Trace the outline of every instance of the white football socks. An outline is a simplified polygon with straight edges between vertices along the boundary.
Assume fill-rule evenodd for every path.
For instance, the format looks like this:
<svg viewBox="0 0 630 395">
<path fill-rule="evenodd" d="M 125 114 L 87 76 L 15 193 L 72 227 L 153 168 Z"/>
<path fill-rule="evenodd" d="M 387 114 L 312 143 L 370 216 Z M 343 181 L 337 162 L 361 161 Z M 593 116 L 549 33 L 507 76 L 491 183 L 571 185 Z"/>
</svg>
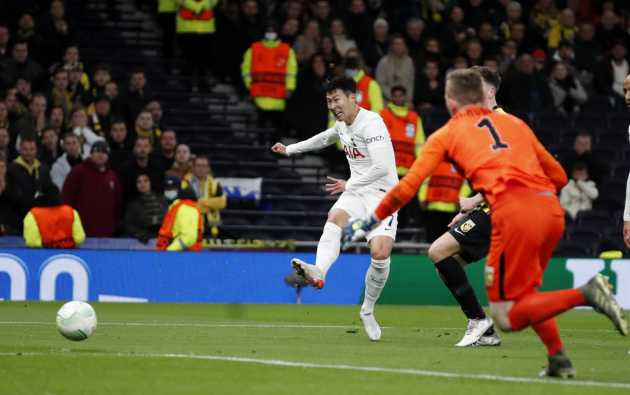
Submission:
<svg viewBox="0 0 630 395">
<path fill-rule="evenodd" d="M 338 257 L 340 252 L 340 241 L 342 233 L 342 228 L 332 222 L 326 222 L 323 229 L 323 232 L 320 238 L 317 248 L 315 266 L 320 269 L 324 278 L 332 265 Z"/>
<path fill-rule="evenodd" d="M 372 259 L 370 266 L 366 274 L 365 281 L 365 294 L 363 303 L 361 307 L 361 313 L 366 314 L 373 313 L 374 306 L 387 282 L 390 269 L 390 258 L 388 258 L 381 260 Z"/>
</svg>

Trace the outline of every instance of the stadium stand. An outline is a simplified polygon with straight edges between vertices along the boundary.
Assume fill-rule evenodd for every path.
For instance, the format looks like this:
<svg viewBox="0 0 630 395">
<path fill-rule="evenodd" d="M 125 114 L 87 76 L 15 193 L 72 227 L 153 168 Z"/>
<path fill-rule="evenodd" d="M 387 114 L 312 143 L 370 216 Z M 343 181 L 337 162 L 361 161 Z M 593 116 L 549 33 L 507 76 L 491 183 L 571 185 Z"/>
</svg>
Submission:
<svg viewBox="0 0 630 395">
<path fill-rule="evenodd" d="M 94 71 L 98 65 L 107 64 L 119 95 L 108 95 L 114 117 L 126 120 L 130 141 L 135 138 L 134 116 L 151 100 L 159 101 L 163 113 L 155 130 L 175 129 L 178 142 L 188 144 L 194 154 L 209 156 L 214 177 L 263 178 L 258 201 L 230 196 L 222 215 L 224 235 L 236 238 L 293 239 L 313 242 L 318 240 L 324 220 L 333 199 L 322 190 L 326 175 L 340 173 L 343 154 L 333 148 L 321 153 L 294 158 L 280 158 L 269 152 L 269 143 L 280 132 L 287 142 L 304 139 L 294 120 L 308 120 L 324 106 L 320 79 L 308 60 L 300 61 L 295 101 L 288 104 L 292 112 L 280 130 L 258 126 L 257 113 L 242 83 L 238 69 L 245 49 L 272 28 L 282 40 L 296 47 L 309 42 L 303 34 L 312 14 L 311 2 L 299 0 L 258 2 L 257 14 L 236 0 L 223 0 L 215 9 L 217 30 L 210 77 L 197 87 L 193 77 L 185 74 L 187 61 L 161 24 L 154 2 L 123 0 L 2 2 L 0 28 L 9 32 L 8 44 L 0 39 L 1 107 L 7 107 L 9 116 L 0 115 L 0 128 L 7 127 L 10 132 L 9 149 L 1 150 L 8 165 L 15 159 L 16 138 L 29 131 L 15 129 L 27 114 L 34 92 L 44 92 L 52 99 L 50 78 L 59 69 L 68 70 L 69 76 L 80 69 L 87 78 L 67 88 L 74 105 L 83 105 L 91 116 L 96 98 L 108 94 L 107 88 L 96 85 Z M 564 104 L 561 112 L 551 110 L 550 92 L 532 92 L 527 106 L 514 101 L 514 92 L 500 91 L 499 100 L 505 109 L 528 122 L 545 146 L 561 160 L 571 155 L 576 134 L 584 131 L 592 136 L 592 155 L 605 165 L 597 185 L 600 193 L 590 212 L 583 212 L 567 224 L 567 232 L 556 253 L 574 256 L 593 256 L 604 246 L 617 245 L 630 154 L 627 131 L 630 115 L 624 105 L 612 63 L 629 72 L 626 51 L 630 38 L 627 32 L 608 41 L 598 41 L 598 34 L 605 36 L 598 23 L 602 10 L 601 2 L 587 1 L 573 11 L 578 29 L 582 24 L 596 24 L 595 45 L 586 37 L 568 35 L 559 47 L 576 51 L 573 57 L 550 47 L 544 38 L 566 1 L 523 2 L 524 39 L 511 37 L 512 22 L 505 20 L 504 2 L 485 1 L 485 14 L 466 1 L 453 2 L 445 9 L 430 9 L 434 2 L 400 1 L 397 8 L 387 2 L 329 1 L 333 15 L 346 22 L 347 38 L 332 36 L 334 45 L 355 46 L 374 67 L 365 69 L 374 76 L 377 60 L 386 53 L 387 43 L 379 41 L 371 26 L 379 16 L 388 22 L 389 33 L 402 33 L 415 67 L 416 91 L 426 83 L 423 69 L 428 59 L 439 62 L 441 79 L 452 67 L 485 64 L 497 66 L 511 90 L 523 88 L 531 78 L 542 91 L 554 76 L 550 72 L 554 61 L 561 60 L 568 65 L 568 78 L 557 83 L 569 90 L 577 78 L 583 84 L 589 100 L 579 105 Z M 17 86 L 29 76 L 12 73 L 12 49 L 23 40 L 29 44 L 29 58 L 41 63 L 43 74 L 29 81 L 32 91 Z M 343 73 L 343 52 L 317 47 L 319 40 L 328 36 L 332 16 L 320 21 L 320 31 L 314 39 L 312 51 L 326 58 L 326 75 Z M 415 98 L 409 98 L 422 117 L 427 136 L 450 118 L 442 106 Z M 476 44 L 477 30 L 486 20 L 493 26 L 492 37 L 481 36 L 482 58 L 468 50 L 472 39 Z M 614 9 L 618 26 L 628 26 L 630 6 L 624 2 L 603 2 Z M 2 209 L 2 233 L 19 234 L 20 221 Z M 400 241 L 424 242 L 425 230 L 413 227 L 399 230 Z M 407 19 L 413 17 L 424 21 L 420 38 L 405 31 Z M 79 57 L 75 61 L 64 56 L 67 47 L 78 41 Z M 143 73 L 147 85 L 135 90 L 132 81 L 137 72 Z M 456 4 L 463 10 L 464 20 L 453 20 L 450 11 Z M 586 47 L 593 52 L 593 62 L 580 62 Z M 528 69 L 528 59 L 517 55 L 534 54 L 535 70 Z M 285 26 L 288 20 L 296 20 L 300 31 L 294 32 Z M 34 15 L 34 28 L 22 21 L 23 14 Z M 61 3 L 66 12 L 60 16 L 50 11 Z M 45 123 L 49 123 L 53 101 L 49 100 Z M 511 40 L 518 40 L 515 55 L 510 53 Z M 2 190 L 2 203 L 12 204 Z M 64 107 L 66 121 L 72 116 L 68 108 Z M 43 125 L 33 123 L 37 136 Z M 300 3 L 302 7 L 288 7 L 288 3 Z M 6 190 L 12 189 L 10 172 Z M 400 14 L 399 9 L 409 10 L 409 15 Z M 59 134 L 69 130 L 68 121 Z M 101 137 L 110 140 L 107 129 Z"/>
</svg>

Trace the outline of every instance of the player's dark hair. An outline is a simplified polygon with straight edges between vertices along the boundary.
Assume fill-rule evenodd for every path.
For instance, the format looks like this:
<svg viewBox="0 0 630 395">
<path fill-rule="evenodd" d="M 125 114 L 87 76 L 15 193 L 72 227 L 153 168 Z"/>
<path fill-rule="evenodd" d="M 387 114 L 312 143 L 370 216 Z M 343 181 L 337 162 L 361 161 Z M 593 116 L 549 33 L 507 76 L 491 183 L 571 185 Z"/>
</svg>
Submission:
<svg viewBox="0 0 630 395">
<path fill-rule="evenodd" d="M 353 78 L 343 77 L 336 77 L 327 82 L 325 88 L 327 93 L 331 93 L 337 90 L 340 90 L 347 94 L 352 93 L 356 93 L 357 87 L 356 83 Z"/>
<path fill-rule="evenodd" d="M 501 77 L 499 73 L 486 66 L 473 66 L 471 68 L 479 73 L 484 81 L 489 84 L 493 86 L 498 93 L 501 83 Z"/>
<path fill-rule="evenodd" d="M 481 75 L 476 71 L 469 69 L 461 69 L 459 70 L 455 70 L 448 74 L 446 86 L 446 96 L 456 101 L 461 105 L 478 104 L 483 102 L 484 94 L 483 96 L 482 80 Z"/>
<path fill-rule="evenodd" d="M 405 87 L 401 85 L 396 85 L 391 88 L 391 95 L 393 96 L 395 92 L 402 92 L 403 96 L 407 94 L 407 91 Z"/>
</svg>

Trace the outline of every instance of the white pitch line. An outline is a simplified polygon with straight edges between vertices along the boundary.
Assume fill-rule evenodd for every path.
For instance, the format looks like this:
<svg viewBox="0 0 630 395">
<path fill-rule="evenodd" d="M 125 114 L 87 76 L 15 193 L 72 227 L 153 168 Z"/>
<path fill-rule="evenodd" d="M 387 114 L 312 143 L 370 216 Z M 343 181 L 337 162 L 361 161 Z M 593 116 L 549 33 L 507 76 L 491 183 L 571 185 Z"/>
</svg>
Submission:
<svg viewBox="0 0 630 395">
<path fill-rule="evenodd" d="M 263 329 L 267 328 L 276 329 L 280 329 L 284 328 L 291 329 L 351 329 L 358 327 L 354 325 L 302 324 L 288 324 L 246 323 L 218 323 L 214 324 L 194 323 L 162 323 L 140 322 L 98 322 L 98 326 L 126 326 L 149 327 L 197 327 L 220 328 L 250 328 Z M 54 322 L 24 321 L 0 321 L 0 325 L 12 326 L 13 325 L 54 325 Z M 382 327 L 385 328 L 392 328 L 390 327 Z"/>
<path fill-rule="evenodd" d="M 343 364 L 335 364 L 317 363 L 271 359 L 264 359 L 230 356 L 166 353 L 131 354 L 127 353 L 92 353 L 52 352 L 47 353 L 41 352 L 0 352 L 0 356 L 47 356 L 51 355 L 66 356 L 90 356 L 134 358 L 186 359 L 229 362 L 297 368 L 328 369 L 365 372 L 384 373 L 428 377 L 435 377 L 459 380 L 468 379 L 485 381 L 532 384 L 609 388 L 630 389 L 630 383 L 608 382 L 603 382 L 588 380 L 565 380 L 532 378 L 524 377 L 483 374 L 460 373 L 407 368 L 392 368 L 372 366 L 366 366 Z"/>
<path fill-rule="evenodd" d="M 113 322 L 98 322 L 98 326 L 120 326 L 143 327 L 186 327 L 231 328 L 283 329 L 352 329 L 359 328 L 359 325 L 311 324 L 300 324 L 280 323 L 276 324 L 268 323 L 247 322 L 207 323 L 172 323 L 164 322 L 160 323 L 156 322 Z M 425 330 L 429 331 L 434 330 L 451 330 L 456 331 L 463 330 L 464 327 L 432 327 L 420 328 L 416 326 L 403 327 L 389 326 L 382 326 L 383 329 L 394 329 Z M 25 325 L 55 325 L 54 321 L 49 322 L 35 321 L 0 321 L 0 326 Z M 617 333 L 617 331 L 612 329 L 591 329 L 569 328 L 563 328 L 563 332 L 613 333 Z"/>
</svg>

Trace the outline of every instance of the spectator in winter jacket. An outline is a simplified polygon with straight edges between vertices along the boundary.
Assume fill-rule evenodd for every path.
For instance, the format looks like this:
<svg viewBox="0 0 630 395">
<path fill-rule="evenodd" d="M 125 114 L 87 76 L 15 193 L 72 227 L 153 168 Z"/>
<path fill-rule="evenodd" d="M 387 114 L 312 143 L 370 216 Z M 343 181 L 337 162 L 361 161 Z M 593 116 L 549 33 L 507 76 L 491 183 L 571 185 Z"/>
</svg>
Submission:
<svg viewBox="0 0 630 395">
<path fill-rule="evenodd" d="M 35 195 L 38 189 L 51 182 L 49 171 L 48 167 L 37 159 L 37 146 L 34 139 L 25 136 L 20 142 L 19 151 L 20 155 L 8 168 L 7 175 L 8 197 L 12 204 L 12 206 L 19 218 L 23 218 L 26 213 L 32 208 Z"/>
<path fill-rule="evenodd" d="M 112 122 L 107 139 L 110 147 L 110 155 L 109 159 L 110 167 L 116 171 L 117 171 L 120 176 L 121 172 L 120 169 L 126 164 L 131 157 L 133 146 L 133 140 L 128 133 L 126 123 L 121 119 L 114 119 Z"/>
<path fill-rule="evenodd" d="M 163 184 L 164 170 L 154 160 L 150 155 L 152 151 L 152 146 L 148 137 L 138 137 L 135 142 L 132 155 L 128 162 L 121 168 L 120 176 L 124 191 L 125 200 L 132 198 L 136 191 L 136 183 L 138 175 L 142 173 L 147 174 L 150 178 L 152 187 L 155 192 L 163 192 Z"/>
<path fill-rule="evenodd" d="M 88 237 L 110 237 L 114 236 L 121 217 L 122 207 L 122 189 L 118 177 L 114 171 L 108 168 L 109 146 L 103 141 L 97 141 L 92 145 L 90 157 L 80 164 L 74 167 L 68 176 L 64 184 L 62 194 L 63 201 L 77 210 L 81 218 Z"/>
<path fill-rule="evenodd" d="M 64 152 L 54 163 L 51 170 L 51 178 L 54 184 L 61 190 L 63 189 L 63 185 L 67 176 L 73 167 L 81 163 L 83 160 L 81 153 L 81 146 L 79 138 L 75 134 L 68 132 L 63 137 L 63 148 Z"/>
<path fill-rule="evenodd" d="M 127 206 L 124 219 L 124 231 L 127 236 L 134 237 L 144 243 L 148 242 L 149 239 L 157 236 L 160 227 L 164 216 L 168 208 L 168 204 L 163 194 L 158 194 L 151 190 L 151 181 L 148 175 L 141 173 L 136 177 L 136 189 L 137 195 Z"/>
<path fill-rule="evenodd" d="M 408 94 L 407 101 L 411 102 L 414 95 L 414 89 L 415 69 L 412 59 L 409 57 L 406 44 L 402 36 L 396 35 L 391 38 L 388 54 L 382 58 L 378 63 L 376 71 L 376 78 L 380 85 L 383 93 L 386 99 L 390 100 L 390 94 L 392 86 L 400 85 L 404 86 Z"/>
<path fill-rule="evenodd" d="M 162 175 L 167 170 L 171 168 L 175 160 L 175 153 L 177 145 L 177 137 L 176 132 L 172 129 L 165 129 L 160 136 L 159 145 L 158 149 L 152 154 L 152 159 L 162 170 Z"/>
<path fill-rule="evenodd" d="M 577 162 L 573 168 L 572 177 L 566 186 L 561 190 L 560 201 L 562 206 L 573 220 L 577 217 L 578 212 L 592 209 L 592 203 L 598 196 L 598 190 L 594 181 L 590 180 L 588 170 L 586 164 Z"/>
<path fill-rule="evenodd" d="M 577 77 L 571 74 L 567 66 L 564 62 L 558 62 L 553 67 L 549 82 L 550 91 L 553 99 L 555 110 L 561 114 L 566 115 L 579 111 L 581 105 L 587 101 L 588 97 L 586 91 Z"/>
<path fill-rule="evenodd" d="M 82 144 L 82 154 L 86 157 L 91 151 L 91 146 L 97 141 L 104 141 L 104 138 L 96 134 L 88 125 L 88 118 L 86 110 L 81 107 L 76 107 L 72 110 L 71 121 L 71 129 L 74 134 L 78 136 Z"/>
<path fill-rule="evenodd" d="M 41 137 L 41 144 L 39 148 L 39 158 L 41 162 L 46 164 L 47 166 L 51 167 L 54 163 L 61 155 L 61 148 L 59 144 L 59 137 L 57 133 L 54 128 L 50 127 L 46 127 L 42 130 Z"/>
</svg>

